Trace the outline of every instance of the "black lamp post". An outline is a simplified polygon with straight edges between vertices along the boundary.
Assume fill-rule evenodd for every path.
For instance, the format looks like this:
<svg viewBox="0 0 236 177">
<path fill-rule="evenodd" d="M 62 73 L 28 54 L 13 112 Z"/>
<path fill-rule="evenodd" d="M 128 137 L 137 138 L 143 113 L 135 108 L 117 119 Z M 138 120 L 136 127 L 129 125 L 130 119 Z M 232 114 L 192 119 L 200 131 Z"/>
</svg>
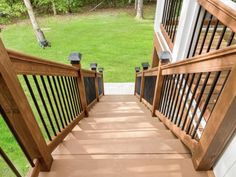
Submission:
<svg viewBox="0 0 236 177">
<path fill-rule="evenodd" d="M 135 67 L 135 71 L 136 73 L 140 72 L 140 67 Z"/>
<path fill-rule="evenodd" d="M 91 70 L 96 71 L 97 69 L 97 63 L 91 63 L 90 66 Z"/>
<path fill-rule="evenodd" d="M 149 63 L 147 62 L 143 62 L 145 63 L 142 63 L 143 70 L 147 70 L 149 67 Z"/>
</svg>

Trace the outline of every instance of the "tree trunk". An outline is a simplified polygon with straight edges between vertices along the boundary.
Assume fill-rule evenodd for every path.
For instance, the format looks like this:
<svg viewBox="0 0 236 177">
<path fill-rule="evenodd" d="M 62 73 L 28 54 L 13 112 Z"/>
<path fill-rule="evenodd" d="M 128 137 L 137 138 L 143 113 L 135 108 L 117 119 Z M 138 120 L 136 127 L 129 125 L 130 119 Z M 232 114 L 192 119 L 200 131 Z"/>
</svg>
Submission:
<svg viewBox="0 0 236 177">
<path fill-rule="evenodd" d="M 131 4 L 132 2 L 132 0 L 129 0 L 128 3 Z"/>
<path fill-rule="evenodd" d="M 24 3 L 27 9 L 30 20 L 34 30 L 36 36 L 39 43 L 40 43 L 41 47 L 45 47 L 49 46 L 49 44 L 45 38 L 45 37 L 38 24 L 34 14 L 32 6 L 30 0 L 24 0 Z"/>
<path fill-rule="evenodd" d="M 143 19 L 143 0 L 137 0 L 137 10 L 136 19 Z"/>
<path fill-rule="evenodd" d="M 55 1 L 53 0 L 51 0 L 52 4 L 52 8 L 54 16 L 57 15 L 56 6 L 55 5 Z"/>
</svg>

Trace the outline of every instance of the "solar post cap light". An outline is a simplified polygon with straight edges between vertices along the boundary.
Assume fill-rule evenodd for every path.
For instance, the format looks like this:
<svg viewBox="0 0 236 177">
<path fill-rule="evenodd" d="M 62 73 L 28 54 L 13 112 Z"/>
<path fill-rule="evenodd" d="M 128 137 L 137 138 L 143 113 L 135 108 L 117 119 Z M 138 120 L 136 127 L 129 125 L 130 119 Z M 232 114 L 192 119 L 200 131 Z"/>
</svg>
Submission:
<svg viewBox="0 0 236 177">
<path fill-rule="evenodd" d="M 135 69 L 136 73 L 140 72 L 140 67 L 135 67 Z"/>
<path fill-rule="evenodd" d="M 163 51 L 159 53 L 158 52 L 158 56 L 161 61 L 161 63 L 166 64 L 164 63 L 169 63 L 171 59 L 171 55 L 169 51 Z"/>
<path fill-rule="evenodd" d="M 91 63 L 90 66 L 91 70 L 96 71 L 97 69 L 97 63 Z"/>
<path fill-rule="evenodd" d="M 68 58 L 68 62 L 69 60 L 71 64 L 80 64 L 80 62 L 82 58 L 82 54 L 78 52 L 74 52 L 70 54 Z"/>
<path fill-rule="evenodd" d="M 100 67 L 99 69 L 98 67 L 98 71 L 101 73 L 103 73 L 104 69 L 105 68 Z"/>
<path fill-rule="evenodd" d="M 147 70 L 149 67 L 149 63 L 148 62 L 144 62 L 143 64 L 142 62 L 142 66 L 143 70 Z"/>
</svg>

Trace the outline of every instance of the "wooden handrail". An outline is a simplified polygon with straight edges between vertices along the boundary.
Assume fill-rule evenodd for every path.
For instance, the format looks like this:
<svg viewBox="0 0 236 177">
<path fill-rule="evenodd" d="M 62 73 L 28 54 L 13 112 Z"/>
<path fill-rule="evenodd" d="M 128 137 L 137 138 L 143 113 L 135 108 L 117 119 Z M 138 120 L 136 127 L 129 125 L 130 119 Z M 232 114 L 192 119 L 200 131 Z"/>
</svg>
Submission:
<svg viewBox="0 0 236 177">
<path fill-rule="evenodd" d="M 72 66 L 50 61 L 36 57 L 20 53 L 15 51 L 9 50 L 7 50 L 8 55 L 10 58 L 13 65 L 14 69 L 17 74 L 27 74 L 42 75 L 46 75 L 65 76 L 73 76 L 77 77 L 78 75 L 78 68 Z"/>
<path fill-rule="evenodd" d="M 235 27 L 236 21 L 236 10 L 233 9 L 229 7 L 225 4 L 219 0 L 198 0 L 198 3 L 202 6 L 209 12 L 219 19 L 222 23 L 230 28 L 235 32 L 236 32 L 236 25 Z"/>
<path fill-rule="evenodd" d="M 229 70 L 233 68 L 236 63 L 235 56 L 236 58 L 236 46 L 232 46 L 230 47 L 213 51 L 209 53 L 197 56 L 194 57 L 189 59 L 174 63 L 161 66 L 162 74 L 164 75 L 180 73 L 184 73 L 205 72 L 212 71 L 225 70 Z"/>
</svg>

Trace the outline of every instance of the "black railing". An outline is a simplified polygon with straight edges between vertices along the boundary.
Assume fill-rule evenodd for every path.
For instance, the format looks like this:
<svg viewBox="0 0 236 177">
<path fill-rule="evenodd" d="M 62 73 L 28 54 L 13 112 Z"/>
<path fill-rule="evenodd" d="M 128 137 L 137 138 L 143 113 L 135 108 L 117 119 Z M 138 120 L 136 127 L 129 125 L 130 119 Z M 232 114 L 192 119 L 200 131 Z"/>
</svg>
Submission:
<svg viewBox="0 0 236 177">
<path fill-rule="evenodd" d="M 84 77 L 84 81 L 86 96 L 87 103 L 88 105 L 91 104 L 95 99 L 96 101 L 96 92 L 95 81 L 95 77 Z"/>
<path fill-rule="evenodd" d="M 206 10 L 202 7 L 200 5 L 199 9 L 195 23 L 193 34 L 191 38 L 190 44 L 188 52 L 187 57 L 188 58 L 210 52 L 211 51 L 216 50 L 236 44 L 235 33 L 229 28 Z"/>
<path fill-rule="evenodd" d="M 159 106 L 157 110 L 188 134 L 194 139 L 199 140 L 206 124 L 207 120 L 208 120 L 221 93 L 230 72 L 228 71 L 220 71 L 214 72 L 185 74 L 181 74 L 165 75 L 162 87 L 160 102 Z"/>
<path fill-rule="evenodd" d="M 155 93 L 156 79 L 158 77 L 154 76 L 146 76 L 144 80 L 144 93 L 143 97 L 146 101 L 152 105 L 153 103 L 154 91 Z"/>
<path fill-rule="evenodd" d="M 174 42 L 178 26 L 180 13 L 181 12 L 182 4 L 182 0 L 165 0 L 165 2 L 164 6 L 162 22 L 163 26 L 164 27 L 172 42 Z"/>
<path fill-rule="evenodd" d="M 82 108 L 80 98 L 78 85 L 77 81 L 75 77 L 59 76 L 45 76 L 39 75 L 41 76 L 31 75 L 23 75 L 24 84 L 22 83 L 29 102 L 39 125 L 40 125 L 41 130 L 46 138 L 52 141 L 53 136 L 57 136 L 59 131 L 60 132 L 76 118 L 82 112 Z"/>
<path fill-rule="evenodd" d="M 140 76 L 135 79 L 137 79 L 135 84 L 136 84 L 135 88 L 136 88 L 135 92 L 139 95 L 140 95 L 141 89 L 141 76 Z"/>
<path fill-rule="evenodd" d="M 98 77 L 98 89 L 99 95 L 102 95 L 104 91 L 103 90 L 103 78 L 102 77 Z"/>
</svg>

